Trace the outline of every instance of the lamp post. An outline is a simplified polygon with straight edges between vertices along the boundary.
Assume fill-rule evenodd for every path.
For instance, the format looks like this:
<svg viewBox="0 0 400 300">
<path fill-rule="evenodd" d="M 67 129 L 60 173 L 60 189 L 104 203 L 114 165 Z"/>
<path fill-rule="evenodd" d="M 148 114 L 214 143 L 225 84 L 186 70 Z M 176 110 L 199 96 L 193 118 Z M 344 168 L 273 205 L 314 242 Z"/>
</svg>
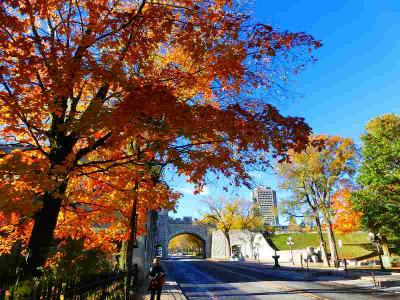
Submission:
<svg viewBox="0 0 400 300">
<path fill-rule="evenodd" d="M 381 237 L 379 233 L 377 234 L 372 233 L 374 232 L 369 232 L 368 237 L 368 238 L 372 243 L 376 245 L 377 250 L 381 266 L 380 270 L 385 271 L 381 254 L 380 249 L 380 245 L 382 241 Z"/>
<path fill-rule="evenodd" d="M 290 247 L 291 256 L 291 260 L 294 267 L 294 259 L 292 250 L 292 246 L 294 243 L 291 237 L 289 236 L 287 241 L 287 245 L 291 246 Z"/>
</svg>

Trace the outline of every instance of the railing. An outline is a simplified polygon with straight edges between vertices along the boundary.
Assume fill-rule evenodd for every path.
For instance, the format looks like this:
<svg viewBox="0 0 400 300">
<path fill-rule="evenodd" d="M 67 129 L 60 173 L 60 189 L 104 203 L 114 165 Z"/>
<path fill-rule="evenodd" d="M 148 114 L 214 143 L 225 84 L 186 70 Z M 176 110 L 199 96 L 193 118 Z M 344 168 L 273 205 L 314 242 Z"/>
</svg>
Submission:
<svg viewBox="0 0 400 300">
<path fill-rule="evenodd" d="M 73 300 L 92 299 L 111 300 L 124 299 L 124 280 L 127 274 L 126 272 L 114 272 L 110 273 L 101 274 L 87 278 L 78 278 L 74 280 L 60 282 L 52 281 L 39 281 L 39 283 L 35 284 L 29 295 L 15 297 L 19 290 L 16 290 L 8 295 L 6 292 L 0 293 L 0 299 L 4 299 L 11 300 L 15 299 L 50 300 L 69 299 Z M 136 264 L 131 275 L 134 282 L 136 281 L 138 272 L 137 266 Z"/>
</svg>

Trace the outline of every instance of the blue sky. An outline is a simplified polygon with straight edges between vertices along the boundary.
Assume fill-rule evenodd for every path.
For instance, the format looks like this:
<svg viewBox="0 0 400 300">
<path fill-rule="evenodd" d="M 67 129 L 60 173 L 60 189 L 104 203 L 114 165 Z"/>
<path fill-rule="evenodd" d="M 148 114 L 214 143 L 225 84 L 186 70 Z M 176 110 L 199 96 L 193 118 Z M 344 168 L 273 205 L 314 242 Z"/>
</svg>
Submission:
<svg viewBox="0 0 400 300">
<path fill-rule="evenodd" d="M 280 111 L 284 114 L 304 117 L 315 133 L 339 135 L 353 138 L 357 142 L 368 120 L 383 113 L 400 113 L 400 1 L 396 0 L 339 0 L 331 1 L 309 0 L 256 0 L 254 4 L 255 17 L 261 22 L 271 24 L 283 30 L 308 32 L 325 45 L 314 53 L 319 61 L 313 65 L 309 65 L 305 71 L 296 77 L 296 84 L 291 88 L 303 96 L 278 105 Z M 184 178 L 175 177 L 171 182 L 172 186 L 184 193 L 184 197 L 180 200 L 177 211 L 173 216 L 198 216 L 198 212 L 201 208 L 201 197 L 209 196 L 241 197 L 250 200 L 250 191 L 245 188 L 239 188 L 227 193 L 222 192 L 223 183 L 215 183 L 208 185 L 203 194 L 195 197 L 192 193 L 193 187 L 186 183 Z M 270 174 L 253 173 L 257 182 L 277 189 L 278 200 L 284 193 L 277 188 L 277 178 Z"/>
</svg>

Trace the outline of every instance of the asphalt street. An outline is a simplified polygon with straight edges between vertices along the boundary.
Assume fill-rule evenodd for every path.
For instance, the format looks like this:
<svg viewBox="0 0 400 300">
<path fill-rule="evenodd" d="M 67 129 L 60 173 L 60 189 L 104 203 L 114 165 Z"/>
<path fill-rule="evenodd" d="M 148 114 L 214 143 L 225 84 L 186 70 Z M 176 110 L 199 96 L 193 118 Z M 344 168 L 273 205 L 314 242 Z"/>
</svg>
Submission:
<svg viewBox="0 0 400 300">
<path fill-rule="evenodd" d="M 315 299 L 319 300 L 336 299 L 350 300 L 365 299 L 400 299 L 400 295 L 382 291 L 346 285 L 337 283 L 341 278 L 328 276 L 320 277 L 309 277 L 304 273 L 300 274 L 292 271 L 278 270 L 274 270 L 270 268 L 249 266 L 235 262 L 225 262 L 178 258 L 171 258 L 163 262 L 168 278 L 177 282 L 186 296 L 190 299 L 300 299 Z M 335 283 L 331 283 L 334 279 Z"/>
</svg>

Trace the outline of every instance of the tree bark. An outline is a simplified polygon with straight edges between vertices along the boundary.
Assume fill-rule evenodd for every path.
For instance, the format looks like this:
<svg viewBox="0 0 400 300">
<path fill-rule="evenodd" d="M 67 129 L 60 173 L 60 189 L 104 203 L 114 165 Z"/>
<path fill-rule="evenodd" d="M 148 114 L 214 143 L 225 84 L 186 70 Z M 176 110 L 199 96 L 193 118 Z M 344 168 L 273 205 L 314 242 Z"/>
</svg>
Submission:
<svg viewBox="0 0 400 300">
<path fill-rule="evenodd" d="M 133 254 L 136 238 L 136 220 L 137 216 L 136 216 L 138 197 L 139 182 L 135 181 L 133 192 L 133 197 L 131 214 L 130 219 L 130 234 L 127 246 L 126 262 L 125 263 L 126 267 L 125 286 L 125 300 L 130 300 L 130 292 L 132 285 L 133 260 Z"/>
<path fill-rule="evenodd" d="M 64 195 L 68 183 L 64 181 L 55 192 L 46 192 L 41 199 L 43 204 L 42 208 L 35 213 L 34 218 L 34 223 L 28 246 L 28 251 L 25 263 L 21 266 L 21 271 L 18 275 L 17 283 L 23 280 L 28 279 L 41 274 L 41 272 L 38 268 L 43 266 L 47 258 L 51 244 L 53 241 L 53 235 L 57 222 L 58 215 L 61 207 L 62 198 L 54 195 Z"/>
<path fill-rule="evenodd" d="M 316 223 L 321 246 L 322 255 L 322 259 L 325 266 L 330 266 L 329 260 L 328 259 L 326 247 L 326 243 L 323 236 L 321 223 L 320 220 L 320 219 L 316 211 L 314 211 L 314 216 Z"/>
<path fill-rule="evenodd" d="M 381 235 L 382 244 L 383 254 L 385 256 L 386 256 L 390 257 L 391 255 L 390 250 L 388 244 L 387 237 L 385 235 Z"/>
<path fill-rule="evenodd" d="M 224 232 L 225 237 L 227 238 L 228 248 L 228 259 L 230 259 L 231 255 L 231 251 L 232 251 L 231 247 L 231 243 L 229 234 L 229 230 L 228 232 Z"/>
<path fill-rule="evenodd" d="M 333 262 L 336 268 L 338 265 L 338 261 L 339 259 L 337 249 L 336 242 L 330 219 L 330 217 L 328 216 L 326 216 L 327 229 L 327 233 L 330 250 L 331 256 L 331 262 Z"/>
</svg>

